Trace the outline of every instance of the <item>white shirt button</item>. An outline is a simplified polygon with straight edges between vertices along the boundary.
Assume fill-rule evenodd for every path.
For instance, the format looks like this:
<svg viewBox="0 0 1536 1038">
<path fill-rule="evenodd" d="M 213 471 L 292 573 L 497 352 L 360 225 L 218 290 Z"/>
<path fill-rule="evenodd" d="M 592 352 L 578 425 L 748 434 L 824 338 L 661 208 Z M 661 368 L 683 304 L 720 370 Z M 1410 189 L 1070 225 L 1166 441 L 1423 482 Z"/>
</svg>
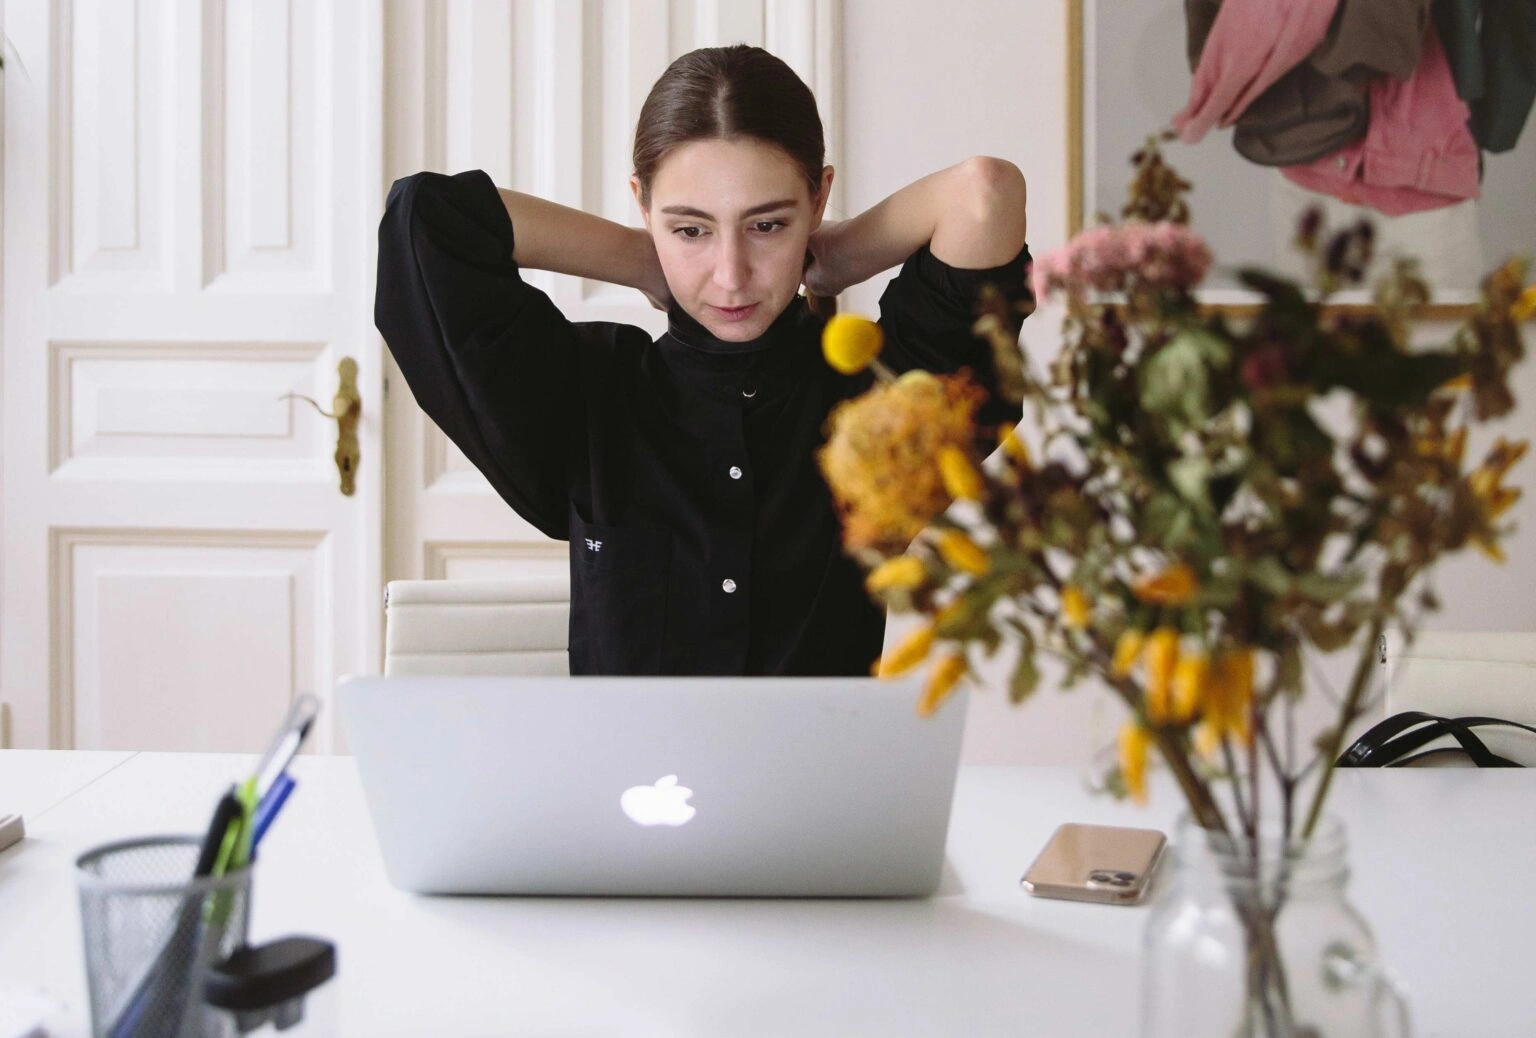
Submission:
<svg viewBox="0 0 1536 1038">
<path fill-rule="evenodd" d="M 1347 169 L 1348 162 L 1347 157 L 1343 155 L 1338 156 L 1336 161 L 1337 167 L 1341 170 Z"/>
<path fill-rule="evenodd" d="M 729 476 L 734 480 L 738 480 L 742 478 L 743 472 L 741 468 L 737 466 L 731 466 L 729 470 Z"/>
<path fill-rule="evenodd" d="M 737 586 L 734 580 L 727 578 L 722 583 L 723 590 L 727 593 L 732 593 L 736 590 Z"/>
</svg>

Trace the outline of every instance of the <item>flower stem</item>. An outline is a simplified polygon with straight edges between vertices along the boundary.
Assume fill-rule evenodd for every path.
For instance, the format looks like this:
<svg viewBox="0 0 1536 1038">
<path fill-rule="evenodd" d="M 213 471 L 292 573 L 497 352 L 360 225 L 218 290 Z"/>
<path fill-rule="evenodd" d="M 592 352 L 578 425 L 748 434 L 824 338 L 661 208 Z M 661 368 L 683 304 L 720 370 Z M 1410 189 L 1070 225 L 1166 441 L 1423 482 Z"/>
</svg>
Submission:
<svg viewBox="0 0 1536 1038">
<path fill-rule="evenodd" d="M 1342 749 L 1347 730 L 1356 718 L 1359 704 L 1371 673 L 1378 643 L 1384 630 L 1385 618 L 1379 613 L 1373 620 L 1355 669 L 1338 724 L 1329 734 L 1328 744 L 1322 752 L 1322 772 L 1318 787 L 1299 838 L 1304 843 L 1309 839 L 1321 815 L 1322 805 L 1330 786 L 1338 756 Z"/>
</svg>

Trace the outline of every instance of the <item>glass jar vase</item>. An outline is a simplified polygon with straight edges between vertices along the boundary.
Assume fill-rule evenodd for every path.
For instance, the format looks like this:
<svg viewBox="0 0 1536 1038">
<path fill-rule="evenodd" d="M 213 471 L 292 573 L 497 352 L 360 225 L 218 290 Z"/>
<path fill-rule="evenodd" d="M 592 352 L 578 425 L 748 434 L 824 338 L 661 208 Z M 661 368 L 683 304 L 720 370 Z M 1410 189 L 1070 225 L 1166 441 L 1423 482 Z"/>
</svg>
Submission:
<svg viewBox="0 0 1536 1038">
<path fill-rule="evenodd" d="M 1346 899 L 1347 867 L 1345 830 L 1336 818 L 1325 815 L 1308 843 L 1285 846 L 1278 829 L 1261 829 L 1256 840 L 1240 834 L 1235 838 L 1200 828 L 1187 812 L 1179 819 L 1171 849 L 1172 884 L 1150 911 L 1143 939 L 1141 1014 L 1143 1038 L 1403 1038 L 1410 1034 L 1407 1004 L 1400 991 L 1378 967 L 1375 942 L 1365 921 Z"/>
</svg>

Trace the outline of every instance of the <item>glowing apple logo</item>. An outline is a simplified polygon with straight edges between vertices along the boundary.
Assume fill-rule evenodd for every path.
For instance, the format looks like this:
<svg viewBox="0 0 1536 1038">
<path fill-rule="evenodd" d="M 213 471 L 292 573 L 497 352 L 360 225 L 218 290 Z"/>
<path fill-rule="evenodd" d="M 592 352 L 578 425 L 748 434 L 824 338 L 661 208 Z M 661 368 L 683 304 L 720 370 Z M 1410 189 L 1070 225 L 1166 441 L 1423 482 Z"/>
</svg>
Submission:
<svg viewBox="0 0 1536 1038">
<path fill-rule="evenodd" d="M 691 789 L 677 785 L 677 775 L 669 775 L 659 779 L 654 785 L 635 786 L 625 791 L 621 796 L 621 808 L 630 819 L 643 826 L 680 826 L 691 820 L 696 813 L 696 808 L 686 803 L 693 793 Z"/>
</svg>

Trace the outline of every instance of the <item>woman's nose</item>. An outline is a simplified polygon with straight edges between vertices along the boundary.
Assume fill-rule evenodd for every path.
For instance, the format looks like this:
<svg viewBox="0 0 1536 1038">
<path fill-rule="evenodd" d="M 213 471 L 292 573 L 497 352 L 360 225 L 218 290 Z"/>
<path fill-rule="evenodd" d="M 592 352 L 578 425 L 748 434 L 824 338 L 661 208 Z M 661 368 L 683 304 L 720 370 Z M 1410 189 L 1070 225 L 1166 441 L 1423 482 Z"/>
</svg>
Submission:
<svg viewBox="0 0 1536 1038">
<path fill-rule="evenodd" d="M 743 242 L 728 236 L 722 236 L 721 243 L 716 255 L 714 278 L 716 285 L 726 292 L 738 292 L 749 283 L 750 275 L 747 253 Z"/>
</svg>

